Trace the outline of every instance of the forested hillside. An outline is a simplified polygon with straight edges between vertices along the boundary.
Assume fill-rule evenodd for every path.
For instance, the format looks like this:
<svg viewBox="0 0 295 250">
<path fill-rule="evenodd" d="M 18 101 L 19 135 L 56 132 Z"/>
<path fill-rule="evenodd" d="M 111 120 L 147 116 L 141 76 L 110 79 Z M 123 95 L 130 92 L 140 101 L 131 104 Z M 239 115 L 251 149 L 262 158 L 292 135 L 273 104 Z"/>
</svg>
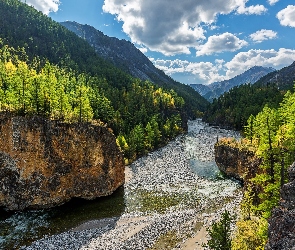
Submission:
<svg viewBox="0 0 295 250">
<path fill-rule="evenodd" d="M 249 149 L 262 159 L 262 163 L 254 178 L 250 179 L 241 205 L 241 216 L 237 224 L 238 228 L 233 249 L 263 249 L 268 237 L 267 232 L 268 226 L 267 219 L 270 217 L 272 209 L 278 205 L 280 197 L 280 189 L 287 181 L 287 168 L 294 162 L 295 142 L 295 94 L 288 91 L 284 96 L 283 100 L 277 108 L 271 108 L 267 105 L 255 116 L 251 115 L 248 120 L 244 131 L 246 138 L 240 143 L 235 142 L 241 148 Z M 285 194 L 291 198 L 291 194 Z"/>
<path fill-rule="evenodd" d="M 238 130 L 242 130 L 247 123 L 247 121 L 250 115 L 255 115 L 263 109 L 266 104 L 270 107 L 277 107 L 283 98 L 284 91 L 280 91 L 276 86 L 272 84 L 265 86 L 261 86 L 257 84 L 252 85 L 250 84 L 247 84 L 239 86 L 233 88 L 219 97 L 218 99 L 214 99 L 206 111 L 203 118 L 208 123 L 228 128 L 232 128 Z"/>
<path fill-rule="evenodd" d="M 252 85 L 248 84 L 243 85 L 233 88 L 216 99 L 209 105 L 203 117 L 204 121 L 217 125 L 238 130 L 242 130 L 247 123 L 247 120 L 251 114 L 256 115 L 261 111 L 266 104 L 272 108 L 277 108 L 287 90 L 293 91 L 293 87 L 295 79 L 295 62 L 289 66 L 277 71 L 271 72 L 260 79 Z"/>
<path fill-rule="evenodd" d="M 204 111 L 208 103 L 204 98 L 200 96 L 198 92 L 194 91 L 189 85 L 183 84 L 176 81 L 154 66 L 152 62 L 138 49 L 130 42 L 125 40 L 120 40 L 114 37 L 109 37 L 105 35 L 100 31 L 89 25 L 84 25 L 74 22 L 66 21 L 68 22 L 62 22 L 61 24 L 85 40 L 94 48 L 98 55 L 111 62 L 117 67 L 133 76 L 142 80 L 147 80 L 157 84 L 159 86 L 168 89 L 173 88 L 185 101 L 185 107 L 188 113 L 190 111 L 192 106 L 195 109 Z"/>
<path fill-rule="evenodd" d="M 187 109 L 196 113 L 204 110 L 204 106 L 197 106 L 201 109 L 196 109 L 196 105 L 192 105 L 195 95 L 187 92 L 189 104 L 171 88 L 164 88 L 150 82 L 136 79 L 114 66 L 109 62 L 98 56 L 94 49 L 85 41 L 33 8 L 17 0 L 2 0 L 0 4 L 0 12 L 1 64 L 0 93 L 1 111 L 13 111 L 23 115 L 37 114 L 70 122 L 100 120 L 112 128 L 122 149 L 128 159 L 132 159 L 164 143 L 186 129 Z"/>
</svg>

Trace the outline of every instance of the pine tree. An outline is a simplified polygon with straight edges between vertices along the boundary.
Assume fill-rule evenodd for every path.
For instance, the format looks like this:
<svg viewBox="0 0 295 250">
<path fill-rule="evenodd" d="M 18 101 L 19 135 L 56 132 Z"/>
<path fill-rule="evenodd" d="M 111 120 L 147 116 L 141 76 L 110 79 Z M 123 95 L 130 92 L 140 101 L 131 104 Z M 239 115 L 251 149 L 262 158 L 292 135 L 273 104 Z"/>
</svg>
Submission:
<svg viewBox="0 0 295 250">
<path fill-rule="evenodd" d="M 212 228 L 208 230 L 208 233 L 210 237 L 207 244 L 202 246 L 215 250 L 230 250 L 231 248 L 231 231 L 230 226 L 234 219 L 226 209 L 225 211 L 221 216 L 221 220 L 212 224 Z"/>
</svg>

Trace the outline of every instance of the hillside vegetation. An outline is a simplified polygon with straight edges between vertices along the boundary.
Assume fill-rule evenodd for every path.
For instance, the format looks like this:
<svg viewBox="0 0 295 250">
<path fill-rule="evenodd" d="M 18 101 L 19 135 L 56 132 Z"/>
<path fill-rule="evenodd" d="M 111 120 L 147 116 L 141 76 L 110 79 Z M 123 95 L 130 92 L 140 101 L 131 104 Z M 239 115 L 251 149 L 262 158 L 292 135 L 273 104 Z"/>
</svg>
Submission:
<svg viewBox="0 0 295 250">
<path fill-rule="evenodd" d="M 233 88 L 219 97 L 218 99 L 214 99 L 212 103 L 208 107 L 208 108 L 204 114 L 203 120 L 211 124 L 218 125 L 223 127 L 230 128 L 237 130 L 242 130 L 247 123 L 249 116 L 258 114 L 263 108 L 266 104 L 270 107 L 278 107 L 279 103 L 282 101 L 285 91 L 281 91 L 274 85 L 260 86 L 257 84 L 252 85 L 250 84 L 247 84 L 239 86 Z"/>
<path fill-rule="evenodd" d="M 91 75 L 105 78 L 110 85 L 117 88 L 127 87 L 132 81 L 130 74 L 124 68 L 118 69 L 110 60 L 106 60 L 98 55 L 93 47 L 88 44 L 89 43 L 50 18 L 37 11 L 33 8 L 17 0 L 4 0 L 0 2 L 0 24 L 1 22 L 0 37 L 10 46 L 15 48 L 20 47 L 24 47 L 30 60 L 38 56 L 43 64 L 48 60 L 54 64 L 74 70 L 80 73 L 87 73 Z M 185 102 L 186 112 L 192 116 L 197 111 L 204 111 L 208 102 L 191 88 L 186 85 L 172 81 L 174 83 L 165 83 L 158 81 L 153 83 L 168 90 L 172 88 L 176 91 L 184 98 Z"/>
<path fill-rule="evenodd" d="M 277 71 L 271 72 L 260 79 L 252 85 L 248 84 L 241 85 L 233 88 L 216 99 L 208 106 L 203 118 L 208 123 L 238 130 L 242 130 L 247 123 L 247 120 L 251 114 L 256 115 L 262 110 L 265 105 L 267 105 L 272 108 L 277 108 L 282 100 L 284 95 L 288 90 L 293 91 L 293 87 L 295 79 L 295 62 L 292 64 Z"/>
<path fill-rule="evenodd" d="M 153 83 L 134 78 L 127 73 L 117 68 L 110 62 L 98 56 L 94 49 L 85 41 L 61 25 L 29 6 L 17 0 L 2 0 L 0 4 L 0 12 L 1 64 L 0 93 L 1 111 L 12 111 L 22 115 L 36 114 L 62 120 L 66 122 L 89 122 L 95 119 L 107 124 L 113 131 L 127 159 L 132 160 L 150 150 L 161 145 L 186 130 L 187 116 L 204 111 L 204 106 L 197 108 L 193 100 L 196 96 L 190 92 L 186 93 L 189 98 L 183 98 L 170 86 L 162 87 Z"/>
<path fill-rule="evenodd" d="M 185 105 L 184 106 L 188 114 L 193 116 L 193 109 L 204 111 L 208 103 L 201 95 L 190 86 L 176 81 L 167 75 L 161 70 L 155 67 L 151 61 L 138 49 L 130 42 L 125 40 L 120 40 L 114 37 L 109 37 L 105 35 L 100 31 L 89 25 L 84 25 L 74 22 L 66 21 L 68 22 L 62 22 L 61 24 L 89 43 L 95 50 L 98 55 L 115 65 L 117 67 L 131 75 L 142 80 L 147 80 L 157 84 L 160 87 L 167 89 L 173 88 L 185 101 Z"/>
<path fill-rule="evenodd" d="M 243 147 L 254 149 L 257 156 L 263 159 L 262 163 L 258 172 L 255 177 L 249 180 L 241 206 L 241 216 L 237 224 L 238 229 L 234 240 L 233 249 L 263 249 L 268 237 L 267 232 L 268 226 L 267 219 L 270 217 L 272 209 L 278 205 L 280 197 L 280 189 L 287 181 L 287 168 L 295 161 L 295 94 L 288 91 L 284 96 L 283 100 L 277 108 L 271 108 L 267 105 L 255 116 L 251 115 L 248 120 L 244 130 L 246 138 L 241 142 Z"/>
</svg>

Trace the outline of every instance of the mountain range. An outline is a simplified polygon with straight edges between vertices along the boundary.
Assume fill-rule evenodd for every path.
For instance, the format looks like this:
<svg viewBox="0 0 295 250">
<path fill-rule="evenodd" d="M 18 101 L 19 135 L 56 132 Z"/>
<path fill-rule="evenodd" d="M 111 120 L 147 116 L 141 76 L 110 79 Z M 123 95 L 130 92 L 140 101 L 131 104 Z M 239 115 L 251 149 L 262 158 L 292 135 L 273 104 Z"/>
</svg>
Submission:
<svg viewBox="0 0 295 250">
<path fill-rule="evenodd" d="M 232 78 L 231 79 L 218 82 L 215 82 L 209 85 L 197 84 L 191 84 L 190 86 L 192 87 L 199 93 L 208 100 L 211 101 L 215 98 L 217 98 L 232 88 L 246 83 L 250 83 L 252 84 L 256 82 L 264 76 L 276 71 L 275 69 L 270 67 L 254 66 L 243 73 Z"/>
<path fill-rule="evenodd" d="M 206 107 L 207 103 L 205 99 L 196 91 L 190 86 L 176 81 L 159 69 L 155 67 L 153 63 L 138 49 L 130 42 L 123 39 L 123 40 L 105 35 L 100 31 L 89 25 L 85 25 L 70 21 L 68 21 L 59 23 L 88 42 L 95 50 L 98 55 L 111 63 L 120 69 L 136 78 L 150 81 L 161 87 L 168 89 L 173 89 L 181 96 L 185 99 L 186 104 L 192 105 L 203 111 Z"/>
</svg>

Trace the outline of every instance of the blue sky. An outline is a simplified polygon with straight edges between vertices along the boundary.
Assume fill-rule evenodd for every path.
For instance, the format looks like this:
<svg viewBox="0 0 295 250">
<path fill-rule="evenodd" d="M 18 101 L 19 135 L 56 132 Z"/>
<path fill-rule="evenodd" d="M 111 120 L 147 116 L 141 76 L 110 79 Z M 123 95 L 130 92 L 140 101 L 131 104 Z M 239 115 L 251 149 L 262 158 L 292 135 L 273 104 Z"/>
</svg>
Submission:
<svg viewBox="0 0 295 250">
<path fill-rule="evenodd" d="M 231 78 L 256 65 L 279 69 L 289 65 L 295 60 L 295 0 L 289 0 L 159 0 L 27 0 L 26 2 L 59 22 L 68 20 L 93 26 L 107 35 L 131 41 L 138 48 L 158 67 L 175 79 L 186 84 L 195 83 L 201 83 L 206 84 Z"/>
</svg>

